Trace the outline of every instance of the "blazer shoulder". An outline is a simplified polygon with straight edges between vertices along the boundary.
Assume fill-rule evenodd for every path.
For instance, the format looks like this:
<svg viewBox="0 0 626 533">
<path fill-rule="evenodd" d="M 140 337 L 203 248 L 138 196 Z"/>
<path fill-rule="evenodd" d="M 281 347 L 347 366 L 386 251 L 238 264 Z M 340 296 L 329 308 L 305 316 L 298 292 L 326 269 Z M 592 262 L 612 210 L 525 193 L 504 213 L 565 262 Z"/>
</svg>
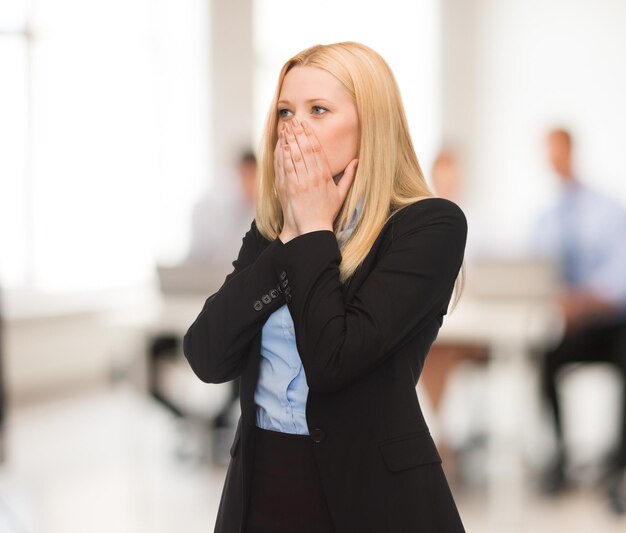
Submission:
<svg viewBox="0 0 626 533">
<path fill-rule="evenodd" d="M 255 238 L 259 245 L 266 245 L 271 243 L 272 241 L 263 236 L 259 230 L 257 226 L 256 217 L 252 219 L 250 230 L 251 233 Z"/>
<path fill-rule="evenodd" d="M 248 235 L 252 236 L 255 240 L 260 242 L 263 238 L 259 230 L 258 229 L 256 221 L 256 217 L 254 217 L 251 221 L 249 230 L 245 234 Z"/>
<path fill-rule="evenodd" d="M 467 232 L 467 219 L 465 213 L 457 203 L 448 199 L 440 197 L 430 197 L 425 199 L 415 202 L 401 209 L 392 219 L 400 225 L 412 228 L 416 226 L 422 226 L 444 221 L 458 226 L 460 230 Z"/>
</svg>

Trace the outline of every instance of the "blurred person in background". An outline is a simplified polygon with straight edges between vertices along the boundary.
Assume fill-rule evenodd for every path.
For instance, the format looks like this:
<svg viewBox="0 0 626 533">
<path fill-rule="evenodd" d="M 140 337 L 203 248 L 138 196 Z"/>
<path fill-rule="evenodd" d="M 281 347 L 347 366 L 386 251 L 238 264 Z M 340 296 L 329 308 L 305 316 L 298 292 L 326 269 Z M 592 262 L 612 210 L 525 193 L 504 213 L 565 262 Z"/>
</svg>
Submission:
<svg viewBox="0 0 626 533">
<path fill-rule="evenodd" d="M 546 349 L 541 358 L 541 385 L 543 397 L 552 412 L 557 444 L 556 456 L 543 475 L 542 488 L 546 494 L 558 494 L 572 482 L 567 475 L 568 460 L 564 438 L 564 431 L 557 387 L 557 377 L 562 368 L 571 363 L 604 361 L 615 365 L 626 382 L 626 209 L 619 202 L 587 186 L 577 176 L 572 164 L 573 142 L 571 134 L 566 129 L 553 129 L 547 136 L 547 146 L 550 165 L 558 178 L 560 187 L 558 200 L 536 219 L 531 235 L 531 247 L 534 253 L 555 259 L 560 267 L 561 281 L 565 288 L 556 298 L 565 322 L 564 334 L 555 345 Z M 626 510 L 623 485 L 626 462 L 626 394 L 621 413 L 621 428 L 615 453 L 607 463 L 607 492 L 612 508 L 622 515 Z"/>
<path fill-rule="evenodd" d="M 242 152 L 236 164 L 236 176 L 230 176 L 216 184 L 199 199 L 195 205 L 192 214 L 191 243 L 189 252 L 185 261 L 189 263 L 200 263 L 204 265 L 213 265 L 222 269 L 230 266 L 229 258 L 236 254 L 242 237 L 249 228 L 249 221 L 254 215 L 257 162 L 254 152 L 250 150 Z"/>
<path fill-rule="evenodd" d="M 247 150 L 240 155 L 236 165 L 236 176 L 230 176 L 205 193 L 195 205 L 192 215 L 192 231 L 191 246 L 186 262 L 196 264 L 200 264 L 223 271 L 228 270 L 232 257 L 236 256 L 242 239 L 249 227 L 250 219 L 254 218 L 255 208 L 255 194 L 257 171 L 257 160 L 253 151 Z M 240 388 L 240 377 L 230 382 L 230 394 L 224 406 L 211 421 L 212 453 L 213 461 L 218 464 L 227 464 L 230 458 L 229 450 L 236 422 L 233 411 L 237 406 Z"/>
<path fill-rule="evenodd" d="M 453 372 L 462 364 L 484 364 L 488 357 L 488 346 L 436 340 L 430 350 L 421 376 L 421 380 L 428 395 L 432 408 L 438 417 L 441 413 L 441 406 L 446 391 L 446 387 Z M 476 229 L 479 239 L 482 234 L 474 225 L 471 211 L 466 204 L 465 199 L 467 195 L 466 186 L 462 179 L 459 157 L 453 150 L 446 149 L 439 152 L 433 164 L 431 171 L 432 182 L 435 193 L 439 196 L 453 201 L 462 207 L 468 219 L 468 236 L 465 256 L 470 263 L 476 252 L 476 248 L 481 244 L 476 242 L 477 238 Z M 446 474 L 452 478 L 457 476 L 456 456 L 446 443 L 440 431 L 437 440 L 437 446 L 441 454 Z"/>
</svg>

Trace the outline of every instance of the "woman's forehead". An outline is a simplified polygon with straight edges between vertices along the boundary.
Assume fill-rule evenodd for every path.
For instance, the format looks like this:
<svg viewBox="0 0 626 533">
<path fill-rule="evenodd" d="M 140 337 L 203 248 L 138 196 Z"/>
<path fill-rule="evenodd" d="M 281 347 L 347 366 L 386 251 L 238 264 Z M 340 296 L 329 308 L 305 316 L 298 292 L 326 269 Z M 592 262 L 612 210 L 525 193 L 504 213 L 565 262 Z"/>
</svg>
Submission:
<svg viewBox="0 0 626 533">
<path fill-rule="evenodd" d="M 282 103 L 293 103 L 295 100 L 309 102 L 317 99 L 325 99 L 328 101 L 338 101 L 346 98 L 347 93 L 339 81 L 333 75 L 326 71 L 315 67 L 303 66 L 299 66 L 293 68 L 286 74 L 282 84 L 279 98 Z"/>
</svg>

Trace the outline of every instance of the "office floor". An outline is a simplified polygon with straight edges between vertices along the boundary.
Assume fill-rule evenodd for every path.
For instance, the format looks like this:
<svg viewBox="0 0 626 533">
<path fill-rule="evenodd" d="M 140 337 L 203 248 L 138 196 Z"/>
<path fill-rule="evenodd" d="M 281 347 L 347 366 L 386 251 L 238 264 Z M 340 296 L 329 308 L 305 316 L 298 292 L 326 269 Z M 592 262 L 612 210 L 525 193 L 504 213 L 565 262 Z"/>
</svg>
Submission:
<svg viewBox="0 0 626 533">
<path fill-rule="evenodd" d="M 129 386 L 123 383 L 112 388 L 107 386 L 47 402 L 13 409 L 8 420 L 8 462 L 0 468 L 0 532 L 5 533 L 138 533 L 205 532 L 212 531 L 226 467 L 215 467 L 190 459 L 181 459 L 178 454 L 186 450 L 192 458 L 202 442 L 200 436 L 183 432 L 167 413 Z M 626 531 L 626 520 L 613 517 L 598 494 L 590 489 L 580 489 L 555 501 L 546 501 L 529 494 L 523 525 L 516 528 L 488 523 L 484 494 L 479 491 L 454 493 L 468 532 L 480 533 L 526 531 L 537 533 L 564 531 L 571 533 L 593 531 L 609 533 Z"/>
</svg>

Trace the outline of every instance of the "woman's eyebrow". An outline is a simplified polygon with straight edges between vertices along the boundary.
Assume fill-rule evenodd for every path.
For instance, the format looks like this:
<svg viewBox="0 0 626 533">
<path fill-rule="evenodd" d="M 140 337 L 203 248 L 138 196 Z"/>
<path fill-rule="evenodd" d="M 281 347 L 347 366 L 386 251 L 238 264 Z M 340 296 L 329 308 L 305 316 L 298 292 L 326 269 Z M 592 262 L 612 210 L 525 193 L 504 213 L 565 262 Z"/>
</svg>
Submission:
<svg viewBox="0 0 626 533">
<path fill-rule="evenodd" d="M 316 101 L 321 101 L 330 102 L 329 100 L 322 98 L 314 98 L 306 100 L 306 103 L 308 103 Z M 291 103 L 287 100 L 280 100 L 277 102 L 278 104 L 283 103 L 287 104 Z"/>
</svg>

